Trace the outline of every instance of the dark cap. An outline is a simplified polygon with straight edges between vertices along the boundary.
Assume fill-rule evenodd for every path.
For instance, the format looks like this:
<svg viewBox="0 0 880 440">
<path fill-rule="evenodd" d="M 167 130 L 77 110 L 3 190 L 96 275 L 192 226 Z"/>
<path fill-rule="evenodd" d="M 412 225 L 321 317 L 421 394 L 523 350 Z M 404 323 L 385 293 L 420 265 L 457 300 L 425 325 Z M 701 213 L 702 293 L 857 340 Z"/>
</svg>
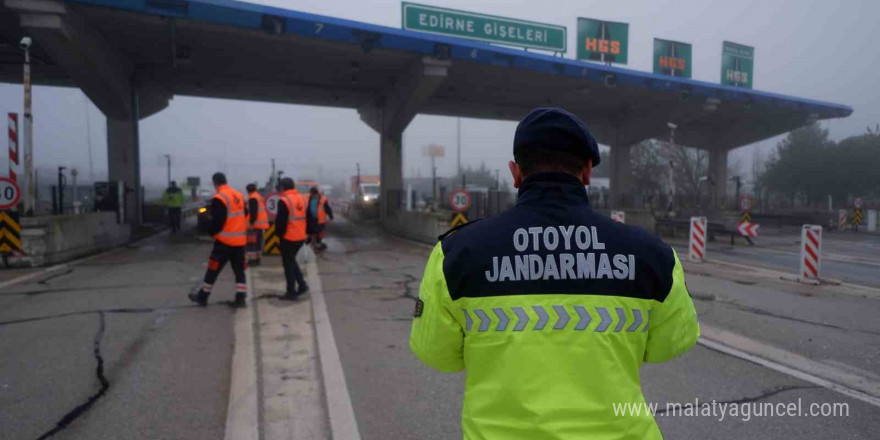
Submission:
<svg viewBox="0 0 880 440">
<path fill-rule="evenodd" d="M 594 167 L 600 163 L 600 154 L 597 142 L 582 121 L 574 115 L 560 108 L 535 108 L 519 124 L 515 133 L 513 153 L 515 157 L 524 151 L 536 149 L 566 152 L 582 158 L 591 160 Z"/>
</svg>

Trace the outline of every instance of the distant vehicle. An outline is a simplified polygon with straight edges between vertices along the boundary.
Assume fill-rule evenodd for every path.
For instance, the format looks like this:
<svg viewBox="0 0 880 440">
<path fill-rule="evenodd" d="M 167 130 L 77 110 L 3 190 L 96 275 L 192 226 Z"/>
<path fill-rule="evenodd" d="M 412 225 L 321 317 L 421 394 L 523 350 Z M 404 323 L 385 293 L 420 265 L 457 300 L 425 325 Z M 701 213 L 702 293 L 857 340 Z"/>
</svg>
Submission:
<svg viewBox="0 0 880 440">
<path fill-rule="evenodd" d="M 209 232 L 212 221 L 212 218 L 210 208 L 211 204 L 211 200 L 209 197 L 204 204 L 198 208 L 197 215 L 197 227 L 199 231 L 206 234 Z"/>
<path fill-rule="evenodd" d="M 199 200 L 209 200 L 213 197 L 215 193 L 214 191 L 209 189 L 204 188 L 198 190 L 197 193 Z"/>
<path fill-rule="evenodd" d="M 351 190 L 355 202 L 359 203 L 368 204 L 376 203 L 380 196 L 380 186 L 381 182 L 379 176 L 351 176 Z"/>
</svg>

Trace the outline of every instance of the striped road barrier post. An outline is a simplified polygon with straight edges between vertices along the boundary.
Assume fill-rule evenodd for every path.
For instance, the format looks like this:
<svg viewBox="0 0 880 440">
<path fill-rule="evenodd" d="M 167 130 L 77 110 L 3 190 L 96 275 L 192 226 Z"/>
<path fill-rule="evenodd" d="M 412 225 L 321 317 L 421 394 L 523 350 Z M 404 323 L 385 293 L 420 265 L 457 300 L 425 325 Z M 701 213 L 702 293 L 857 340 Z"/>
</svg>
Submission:
<svg viewBox="0 0 880 440">
<path fill-rule="evenodd" d="M 689 246 L 689 251 L 688 255 L 690 261 L 698 262 L 702 262 L 705 254 L 705 249 L 707 225 L 707 217 L 691 217 L 690 223 Z"/>
<path fill-rule="evenodd" d="M 802 280 L 819 280 L 820 276 L 821 266 L 822 227 L 817 225 L 804 225 L 802 229 L 799 276 Z"/>
</svg>

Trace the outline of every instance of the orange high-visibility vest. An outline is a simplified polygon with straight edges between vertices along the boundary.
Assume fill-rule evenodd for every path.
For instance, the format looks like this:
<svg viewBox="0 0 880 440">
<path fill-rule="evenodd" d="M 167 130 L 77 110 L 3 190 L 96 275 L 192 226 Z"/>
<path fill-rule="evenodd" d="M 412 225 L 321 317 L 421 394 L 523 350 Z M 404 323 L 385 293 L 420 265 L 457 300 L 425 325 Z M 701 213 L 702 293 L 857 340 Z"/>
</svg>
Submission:
<svg viewBox="0 0 880 440">
<path fill-rule="evenodd" d="M 265 230 L 269 228 L 268 214 L 265 206 L 265 202 L 263 198 L 257 191 L 249 194 L 249 199 L 256 199 L 257 201 L 258 209 L 256 219 L 252 226 L 254 230 L 255 229 L 260 230 Z"/>
<path fill-rule="evenodd" d="M 214 236 L 215 239 L 229 246 L 246 246 L 246 234 L 247 224 L 245 216 L 245 204 L 243 196 L 237 191 L 227 185 L 223 185 L 218 188 L 214 197 L 220 200 L 226 207 L 227 213 L 227 217 L 222 230 Z"/>
<path fill-rule="evenodd" d="M 327 203 L 327 199 L 324 195 L 320 195 L 318 207 L 317 212 L 317 218 L 318 224 L 326 224 L 327 218 L 327 214 L 325 208 L 325 204 Z"/>
<path fill-rule="evenodd" d="M 287 229 L 282 239 L 289 241 L 304 241 L 306 238 L 306 202 L 302 196 L 295 189 L 286 191 L 282 195 L 281 200 L 286 206 L 289 214 Z"/>
</svg>

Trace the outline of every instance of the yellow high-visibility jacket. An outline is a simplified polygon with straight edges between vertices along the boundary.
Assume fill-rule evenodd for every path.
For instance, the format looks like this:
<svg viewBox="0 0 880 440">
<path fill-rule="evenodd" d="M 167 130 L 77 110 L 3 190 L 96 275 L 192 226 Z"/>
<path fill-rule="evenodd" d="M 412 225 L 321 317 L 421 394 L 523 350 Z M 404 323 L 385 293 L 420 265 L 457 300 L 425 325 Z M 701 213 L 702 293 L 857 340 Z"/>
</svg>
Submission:
<svg viewBox="0 0 880 440">
<path fill-rule="evenodd" d="M 420 288 L 410 339 L 411 349 L 424 363 L 440 371 L 467 371 L 462 420 L 463 437 L 468 440 L 505 440 L 658 439 L 663 438 L 651 414 L 615 414 L 615 405 L 642 405 L 645 401 L 640 388 L 639 368 L 643 362 L 663 362 L 686 352 L 699 338 L 699 326 L 679 258 L 669 246 L 641 229 L 616 223 L 591 210 L 582 184 L 571 176 L 549 173 L 528 177 L 521 188 L 517 206 L 509 211 L 465 227 L 442 238 L 430 256 Z"/>
</svg>

